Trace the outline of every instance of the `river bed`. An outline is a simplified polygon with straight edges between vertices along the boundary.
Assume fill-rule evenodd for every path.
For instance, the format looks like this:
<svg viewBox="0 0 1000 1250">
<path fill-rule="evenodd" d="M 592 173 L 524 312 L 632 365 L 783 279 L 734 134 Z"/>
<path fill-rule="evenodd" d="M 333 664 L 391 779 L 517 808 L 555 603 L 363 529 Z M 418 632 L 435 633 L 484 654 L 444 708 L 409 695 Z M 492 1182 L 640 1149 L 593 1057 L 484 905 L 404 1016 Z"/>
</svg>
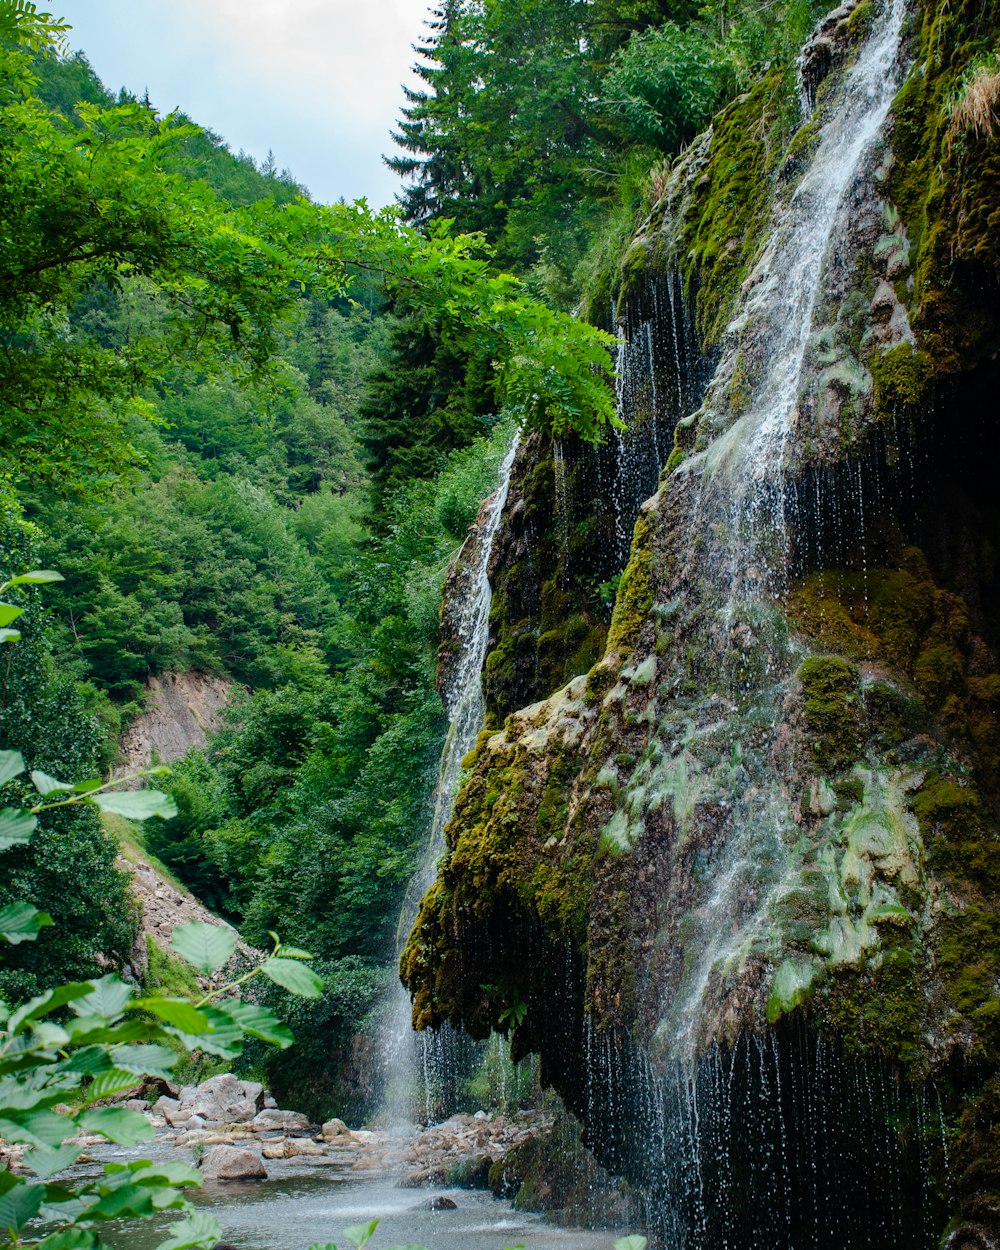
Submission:
<svg viewBox="0 0 1000 1250">
<path fill-rule="evenodd" d="M 396 1246 L 423 1246 L 431 1250 L 503 1250 L 523 1245 L 529 1250 L 610 1250 L 615 1237 L 626 1231 L 592 1231 L 558 1227 L 539 1215 L 516 1211 L 510 1203 L 485 1192 L 456 1189 L 400 1189 L 392 1176 L 375 1176 L 329 1170 L 312 1174 L 298 1167 L 263 1182 L 208 1182 L 191 1196 L 199 1208 L 209 1210 L 223 1227 L 225 1239 L 241 1250 L 303 1250 L 315 1243 L 349 1247 L 343 1236 L 345 1228 L 379 1219 L 379 1227 L 371 1243 L 372 1250 Z M 107 1229 L 104 1237 L 117 1250 L 155 1250 L 170 1219 L 125 1222 Z M 455 1210 L 431 1211 L 431 1199 L 444 1196 L 456 1203 Z"/>
</svg>

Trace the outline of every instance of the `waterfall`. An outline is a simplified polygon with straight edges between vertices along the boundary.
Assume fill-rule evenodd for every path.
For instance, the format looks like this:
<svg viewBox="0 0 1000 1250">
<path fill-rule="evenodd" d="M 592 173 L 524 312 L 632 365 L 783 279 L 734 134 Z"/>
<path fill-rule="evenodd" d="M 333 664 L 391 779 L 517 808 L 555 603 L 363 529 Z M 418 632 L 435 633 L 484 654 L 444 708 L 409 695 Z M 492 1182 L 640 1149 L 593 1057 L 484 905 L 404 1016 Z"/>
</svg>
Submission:
<svg viewBox="0 0 1000 1250">
<path fill-rule="evenodd" d="M 786 530 L 786 458 L 800 419 L 798 403 L 804 365 L 825 266 L 829 262 L 849 192 L 885 122 L 899 83 L 897 60 L 906 0 L 885 0 L 873 29 L 847 72 L 834 106 L 828 109 L 814 153 L 792 195 L 782 207 L 765 250 L 745 286 L 746 296 L 726 334 L 727 348 L 706 400 L 704 422 L 709 429 L 727 425 L 732 411 L 731 383 L 739 360 L 753 362 L 748 398 L 742 402 L 740 415 L 684 466 L 686 473 L 702 474 L 699 529 L 715 524 L 725 533 L 724 556 L 717 569 L 725 579 L 730 621 L 739 601 L 771 598 L 783 588 L 788 542 Z"/>
<path fill-rule="evenodd" d="M 647 276 L 628 301 L 623 318 L 617 322 L 616 379 L 616 408 L 625 428 L 613 430 L 614 475 L 611 493 L 615 519 L 615 541 L 618 569 L 624 568 L 628 558 L 633 530 L 642 502 L 656 490 L 660 474 L 672 450 L 674 431 L 677 421 L 689 415 L 699 403 L 707 380 L 692 310 L 685 295 L 681 275 L 675 270 L 665 275 Z"/>
<path fill-rule="evenodd" d="M 449 596 L 452 632 L 456 643 L 440 690 L 449 722 L 438 770 L 429 835 L 417 869 L 406 892 L 397 929 L 397 948 L 400 954 L 416 917 L 420 899 L 434 881 L 438 861 L 445 847 L 444 830 L 452 814 L 463 760 L 474 745 L 484 720 L 484 708 L 481 674 L 487 646 L 491 591 L 487 569 L 506 501 L 519 438 L 515 436 L 499 467 L 497 487 L 488 500 L 483 517 L 468 539 L 457 564 Z M 424 1120 L 433 1117 L 432 1083 L 455 1065 L 449 1052 L 463 1047 L 463 1041 L 449 1029 L 417 1036 L 411 1025 L 409 995 L 395 979 L 382 1036 L 384 1079 L 383 1116 L 393 1127 L 412 1123 L 416 1109 Z M 418 1090 L 423 1089 L 423 1106 L 418 1108 Z"/>
<path fill-rule="evenodd" d="M 759 1006 L 780 965 L 786 986 L 806 988 L 819 963 L 786 959 L 780 908 L 805 887 L 793 795 L 794 769 L 780 738 L 782 708 L 798 658 L 782 608 L 789 572 L 788 515 L 794 510 L 807 411 L 798 407 L 815 323 L 852 195 L 875 165 L 871 155 L 899 84 L 899 47 L 906 0 L 883 0 L 853 61 L 826 94 L 812 152 L 797 182 L 782 189 L 767 244 L 747 282 L 697 421 L 698 441 L 655 504 L 664 523 L 678 519 L 671 543 L 679 561 L 664 602 L 652 608 L 658 636 L 644 663 L 622 672 L 649 692 L 641 715 L 652 728 L 623 778 L 617 756 L 605 769 L 616 787 L 614 814 L 603 831 L 605 842 L 629 850 L 651 826 L 663 831 L 656 886 L 662 953 L 645 964 L 651 1033 L 643 1043 L 613 1027 L 584 1034 L 579 1049 L 589 1057 L 587 1083 L 573 1094 L 611 1163 L 639 1182 L 650 1201 L 650 1227 L 672 1247 L 925 1245 L 933 1112 L 916 1092 L 901 1087 L 889 1066 L 853 1063 L 834 1047 L 781 1027 L 762 1032 Z M 874 772 L 866 775 L 865 810 L 904 810 Z M 858 958 L 866 940 L 862 919 L 851 933 L 836 931 L 847 963 Z M 619 380 L 619 402 L 633 402 L 635 364 Z M 644 351 L 641 334 L 621 346 L 619 363 Z"/>
</svg>

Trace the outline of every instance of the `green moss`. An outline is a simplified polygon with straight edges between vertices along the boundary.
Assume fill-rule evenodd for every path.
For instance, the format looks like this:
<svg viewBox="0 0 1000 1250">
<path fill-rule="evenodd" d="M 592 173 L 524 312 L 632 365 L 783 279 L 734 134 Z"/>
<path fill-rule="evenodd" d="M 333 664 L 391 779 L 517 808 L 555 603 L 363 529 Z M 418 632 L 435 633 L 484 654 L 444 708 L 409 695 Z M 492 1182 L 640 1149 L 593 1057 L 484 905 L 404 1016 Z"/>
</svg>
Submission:
<svg viewBox="0 0 1000 1250">
<path fill-rule="evenodd" d="M 146 944 L 148 962 L 144 988 L 149 991 L 154 991 L 169 996 L 176 996 L 199 999 L 203 996 L 193 971 L 190 966 L 157 945 L 147 933 Z"/>
<path fill-rule="evenodd" d="M 696 291 L 699 328 L 707 348 L 718 342 L 731 314 L 738 291 L 757 258 L 766 236 L 770 218 L 769 207 L 782 154 L 798 121 L 798 107 L 794 70 L 777 70 L 760 79 L 747 94 L 736 100 L 714 121 L 707 168 L 697 183 L 683 226 L 681 261 L 690 290 Z"/>
<path fill-rule="evenodd" d="M 650 524 L 645 515 L 640 515 L 636 525 L 631 556 L 620 584 L 607 640 L 607 651 L 625 655 L 630 654 L 636 644 L 640 630 L 653 605 L 653 561 Z"/>
<path fill-rule="evenodd" d="M 685 451 L 680 447 L 675 445 L 668 458 L 665 468 L 665 474 L 670 475 L 685 460 Z"/>
<path fill-rule="evenodd" d="M 895 101 L 892 140 L 894 156 L 889 191 L 900 212 L 913 247 L 916 286 L 911 321 L 937 377 L 967 368 L 993 354 L 1000 325 L 1000 310 L 990 293 L 1000 276 L 1000 144 L 969 134 L 951 143 L 951 106 L 970 63 L 994 50 L 1000 39 L 1000 10 L 977 0 L 925 0 L 919 9 L 915 65 Z"/>
<path fill-rule="evenodd" d="M 588 672 L 584 698 L 585 705 L 592 707 L 601 703 L 607 694 L 617 682 L 619 670 L 617 666 L 609 662 L 605 662 L 596 665 Z"/>
<path fill-rule="evenodd" d="M 883 952 L 877 961 L 866 966 L 841 968 L 817 990 L 815 1010 L 822 1027 L 835 1030 L 849 1054 L 877 1053 L 909 1063 L 919 1053 L 926 1000 L 923 983 L 924 961 L 918 944 L 911 940 L 909 945 Z"/>
<path fill-rule="evenodd" d="M 881 420 L 890 420 L 895 417 L 913 417 L 919 414 L 927 399 L 928 389 L 934 374 L 933 361 L 928 353 L 906 342 L 874 355 L 868 362 L 874 380 L 876 417 Z"/>
<path fill-rule="evenodd" d="M 860 747 L 862 723 L 862 707 L 859 688 L 859 673 L 856 667 L 839 656 L 812 656 L 803 662 L 796 674 L 803 690 L 803 709 L 811 738 L 810 745 L 817 762 L 822 766 L 834 770 L 856 757 Z"/>
</svg>

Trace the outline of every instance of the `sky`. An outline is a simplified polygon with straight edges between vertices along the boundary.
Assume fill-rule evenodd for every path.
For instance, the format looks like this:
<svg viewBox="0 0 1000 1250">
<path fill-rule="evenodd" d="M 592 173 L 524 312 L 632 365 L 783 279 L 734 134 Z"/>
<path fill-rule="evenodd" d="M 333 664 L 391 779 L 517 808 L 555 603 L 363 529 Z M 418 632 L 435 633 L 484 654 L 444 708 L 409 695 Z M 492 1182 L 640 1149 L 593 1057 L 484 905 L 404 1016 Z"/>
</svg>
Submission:
<svg viewBox="0 0 1000 1250">
<path fill-rule="evenodd" d="M 388 136 L 404 103 L 401 84 L 414 85 L 412 44 L 423 40 L 430 0 L 62 0 L 52 0 L 44 6 L 71 24 L 70 46 L 83 49 L 101 80 L 114 92 L 123 86 L 140 96 L 146 91 L 161 114 L 180 106 L 193 120 L 221 135 L 235 153 L 242 148 L 261 162 L 272 149 L 278 169 L 288 168 L 319 202 L 365 198 L 373 208 L 391 203 L 401 183 L 381 161 L 382 154 L 397 151 Z"/>
</svg>

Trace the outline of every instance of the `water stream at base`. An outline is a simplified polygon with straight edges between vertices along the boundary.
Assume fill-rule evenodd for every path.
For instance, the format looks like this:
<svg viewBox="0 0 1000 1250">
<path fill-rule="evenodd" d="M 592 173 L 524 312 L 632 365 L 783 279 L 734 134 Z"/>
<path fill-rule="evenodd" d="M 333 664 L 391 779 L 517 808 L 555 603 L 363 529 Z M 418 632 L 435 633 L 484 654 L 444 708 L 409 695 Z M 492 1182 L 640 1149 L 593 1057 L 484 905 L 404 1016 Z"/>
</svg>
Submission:
<svg viewBox="0 0 1000 1250">
<path fill-rule="evenodd" d="M 488 621 L 492 595 L 488 577 L 490 555 L 507 498 L 513 464 L 519 441 L 515 436 L 499 467 L 497 485 L 479 529 L 467 541 L 474 544 L 473 559 L 459 569 L 459 578 L 452 590 L 453 632 L 457 647 L 451 659 L 443 693 L 448 728 L 434 793 L 434 810 L 427 844 L 403 902 L 396 939 L 400 953 L 415 920 L 421 898 L 433 882 L 444 846 L 444 829 L 452 815 L 463 759 L 474 745 L 485 718 L 481 675 L 488 639 Z M 454 1064 L 450 1053 L 462 1045 L 450 1027 L 418 1036 L 412 1028 L 409 996 L 397 979 L 385 1013 L 381 1044 L 385 1081 L 380 1120 L 403 1133 L 417 1120 L 427 1121 L 434 1118 L 434 1087 Z"/>
<path fill-rule="evenodd" d="M 264 1182 L 209 1183 L 194 1197 L 198 1208 L 213 1215 L 223 1227 L 225 1237 L 242 1250 L 304 1250 L 313 1243 L 345 1245 L 344 1228 L 379 1220 L 375 1246 L 417 1245 L 439 1250 L 498 1250 L 523 1243 L 533 1250 L 610 1250 L 615 1234 L 558 1228 L 539 1216 L 515 1211 L 510 1203 L 483 1192 L 460 1190 L 434 1191 L 434 1196 L 448 1196 L 457 1204 L 453 1210 L 431 1211 L 429 1190 L 400 1190 L 390 1178 L 339 1174 L 328 1171 L 320 1174 L 290 1175 Z M 101 1231 L 114 1250 L 155 1250 L 171 1220 L 167 1216 L 139 1223 L 131 1221 Z"/>
</svg>

